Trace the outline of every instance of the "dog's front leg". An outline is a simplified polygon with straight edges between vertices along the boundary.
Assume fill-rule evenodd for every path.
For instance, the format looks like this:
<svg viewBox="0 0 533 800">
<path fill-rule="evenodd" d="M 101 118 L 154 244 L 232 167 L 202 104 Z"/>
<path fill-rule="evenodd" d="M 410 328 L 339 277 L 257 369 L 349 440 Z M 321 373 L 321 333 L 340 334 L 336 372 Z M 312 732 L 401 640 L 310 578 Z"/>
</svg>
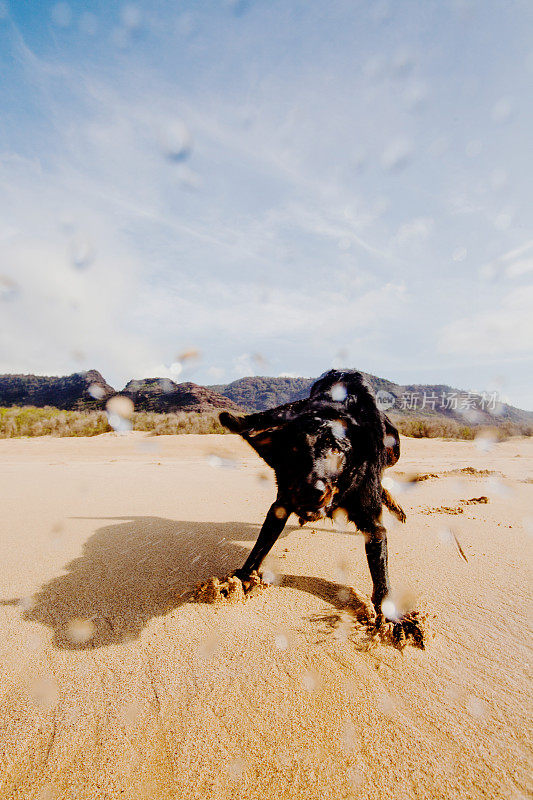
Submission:
<svg viewBox="0 0 533 800">
<path fill-rule="evenodd" d="M 414 611 L 399 614 L 392 603 L 389 613 L 384 613 L 382 606 L 384 600 L 390 591 L 390 586 L 388 572 L 387 532 L 379 521 L 367 527 L 365 547 L 368 563 L 373 583 L 372 601 L 377 615 L 376 623 L 378 628 L 385 622 L 392 624 L 392 639 L 399 647 L 409 639 L 416 646 L 424 650 L 424 633 L 418 613 Z"/>
<path fill-rule="evenodd" d="M 266 555 L 270 551 L 283 529 L 291 512 L 281 501 L 278 497 L 270 508 L 268 512 L 260 532 L 256 543 L 242 568 L 235 571 L 234 575 L 242 580 L 246 579 L 253 571 L 258 569 Z"/>
<path fill-rule="evenodd" d="M 365 532 L 366 537 L 365 548 L 368 563 L 373 583 L 373 589 L 372 600 L 378 617 L 382 615 L 381 605 L 384 599 L 390 590 L 390 586 L 388 572 L 388 562 L 387 539 L 386 530 L 380 523 L 376 523 L 371 529 Z"/>
</svg>

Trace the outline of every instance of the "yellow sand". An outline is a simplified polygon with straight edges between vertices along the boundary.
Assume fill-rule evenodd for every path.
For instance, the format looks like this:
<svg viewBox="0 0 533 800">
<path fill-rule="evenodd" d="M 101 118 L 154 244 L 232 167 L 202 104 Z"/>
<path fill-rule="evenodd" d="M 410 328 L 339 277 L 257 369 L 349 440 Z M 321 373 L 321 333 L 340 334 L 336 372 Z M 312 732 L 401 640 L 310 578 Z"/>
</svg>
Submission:
<svg viewBox="0 0 533 800">
<path fill-rule="evenodd" d="M 474 443 L 403 439 L 402 459 L 389 476 L 419 472 L 442 476 L 390 490 L 408 511 L 407 525 L 396 524 L 388 515 L 391 577 L 399 600 L 413 603 L 430 617 L 426 651 L 408 647 L 403 653 L 383 644 L 368 648 L 337 593 L 347 584 L 368 595 L 371 589 L 361 536 L 336 530 L 328 523 L 299 529 L 293 517 L 267 565 L 281 583 L 240 604 L 200 605 L 179 598 L 200 581 L 242 565 L 276 490 L 271 472 L 244 443 L 232 436 L 118 437 L 113 434 L 90 439 L 0 440 L 2 503 L 0 558 L 1 706 L 0 797 L 21 800 L 204 798 L 395 798 L 526 798 L 531 790 L 531 711 L 527 665 L 531 655 L 530 615 L 533 441 L 515 438 L 484 453 Z M 452 473 L 464 467 L 495 470 L 502 475 Z M 459 502 L 483 495 L 490 499 L 485 505 Z M 463 507 L 458 515 L 433 510 Z M 469 562 L 459 554 L 454 533 Z"/>
</svg>

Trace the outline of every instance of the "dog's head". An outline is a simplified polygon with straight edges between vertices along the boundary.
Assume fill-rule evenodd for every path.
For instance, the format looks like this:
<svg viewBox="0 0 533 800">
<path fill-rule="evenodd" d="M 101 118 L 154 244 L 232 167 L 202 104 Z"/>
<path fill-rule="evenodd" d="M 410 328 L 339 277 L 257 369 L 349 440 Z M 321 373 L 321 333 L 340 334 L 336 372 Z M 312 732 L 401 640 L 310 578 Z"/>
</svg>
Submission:
<svg viewBox="0 0 533 800">
<path fill-rule="evenodd" d="M 335 504 L 335 499 L 342 487 L 342 480 L 352 459 L 353 434 L 350 421 L 340 413 L 318 414 L 311 412 L 298 415 L 278 425 L 272 424 L 261 429 L 245 427 L 247 418 L 240 418 L 224 413 L 220 417 L 222 423 L 231 430 L 240 433 L 275 471 L 279 492 L 293 511 L 305 520 L 316 520 L 326 516 Z"/>
</svg>

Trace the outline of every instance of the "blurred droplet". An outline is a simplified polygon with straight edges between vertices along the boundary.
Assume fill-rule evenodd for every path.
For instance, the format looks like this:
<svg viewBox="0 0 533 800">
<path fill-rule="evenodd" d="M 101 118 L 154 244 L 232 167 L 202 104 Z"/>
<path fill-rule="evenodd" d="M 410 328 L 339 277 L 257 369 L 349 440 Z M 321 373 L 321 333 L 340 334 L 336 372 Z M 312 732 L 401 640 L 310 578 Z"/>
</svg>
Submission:
<svg viewBox="0 0 533 800">
<path fill-rule="evenodd" d="M 339 624 L 335 627 L 334 634 L 336 640 L 342 642 L 347 642 L 349 638 L 352 628 L 352 621 L 349 615 L 343 612 L 341 615 Z"/>
<path fill-rule="evenodd" d="M 167 378 L 164 378 L 160 379 L 159 383 L 161 390 L 165 393 L 169 393 L 173 391 L 174 389 L 174 385 L 172 381 Z"/>
<path fill-rule="evenodd" d="M 398 172 L 404 169 L 410 161 L 412 154 L 412 150 L 408 141 L 404 139 L 399 139 L 390 143 L 385 149 L 382 155 L 381 162 L 383 167 L 387 170 L 393 172 Z"/>
<path fill-rule="evenodd" d="M 168 122 L 161 131 L 159 138 L 162 151 L 165 157 L 172 162 L 181 162 L 187 159 L 191 153 L 193 144 L 191 135 L 189 130 L 183 121 L 175 119 Z"/>
<path fill-rule="evenodd" d="M 98 27 L 98 20 L 95 14 L 88 11 L 86 11 L 81 14 L 79 22 L 79 28 L 80 32 L 84 34 L 89 36 L 93 36 L 97 33 Z"/>
<path fill-rule="evenodd" d="M 501 97 L 494 105 L 491 112 L 491 117 L 494 123 L 502 123 L 508 121 L 512 114 L 513 108 L 513 103 L 511 97 Z"/>
<path fill-rule="evenodd" d="M 61 536 L 63 532 L 63 522 L 57 522 L 51 527 L 49 536 L 53 539 L 58 540 Z"/>
<path fill-rule="evenodd" d="M 391 597 L 388 594 L 381 604 L 381 609 L 383 613 L 388 620 L 397 621 L 401 618 L 401 614 L 397 608 L 395 603 Z"/>
<path fill-rule="evenodd" d="M 266 472 L 261 472 L 257 474 L 257 480 L 263 483 L 268 482 L 269 482 L 269 476 Z"/>
<path fill-rule="evenodd" d="M 476 448 L 482 452 L 490 452 L 493 448 L 497 441 L 497 436 L 495 432 L 490 430 L 483 430 L 476 434 L 475 440 L 475 444 Z"/>
<path fill-rule="evenodd" d="M 196 348 L 190 348 L 179 353 L 176 358 L 178 362 L 182 363 L 188 362 L 192 362 L 200 360 L 202 356 L 202 352 Z"/>
<path fill-rule="evenodd" d="M 133 415 L 134 405 L 130 398 L 124 395 L 115 395 L 107 401 L 106 407 L 106 411 L 109 424 L 117 433 L 126 433 L 132 430 L 132 425 L 131 418 Z"/>
<path fill-rule="evenodd" d="M 347 396 L 347 390 L 345 385 L 341 383 L 337 383 L 332 386 L 330 390 L 330 394 L 333 400 L 337 402 L 341 402 L 345 400 Z"/>
<path fill-rule="evenodd" d="M 118 394 L 109 399 L 106 405 L 106 409 L 111 413 L 117 414 L 126 418 L 130 418 L 134 412 L 134 406 L 133 402 L 128 396 Z"/>
<path fill-rule="evenodd" d="M 346 719 L 343 723 L 341 731 L 341 740 L 346 751 L 350 752 L 354 749 L 356 742 L 356 734 L 355 727 L 351 719 Z"/>
<path fill-rule="evenodd" d="M 206 458 L 208 464 L 213 468 L 236 469 L 238 465 L 237 460 L 225 457 L 221 457 L 216 454 L 208 454 Z"/>
<path fill-rule="evenodd" d="M 335 577 L 337 581 L 344 584 L 349 581 L 350 565 L 349 561 L 345 557 L 341 557 L 338 561 L 335 566 Z"/>
<path fill-rule="evenodd" d="M 351 597 L 351 593 L 349 589 L 345 587 L 341 587 L 337 593 L 337 597 L 340 603 L 345 604 L 349 601 Z"/>
<path fill-rule="evenodd" d="M 466 707 L 469 713 L 473 716 L 478 718 L 483 717 L 486 713 L 486 705 L 484 701 L 472 695 L 468 699 L 466 703 Z"/>
<path fill-rule="evenodd" d="M 280 650 L 286 650 L 289 645 L 289 638 L 286 632 L 282 631 L 278 631 L 274 638 L 275 646 Z"/>
<path fill-rule="evenodd" d="M 467 249 L 464 247 L 458 247 L 453 251 L 452 256 L 453 261 L 457 262 L 461 262 L 465 260 L 467 256 Z"/>
<path fill-rule="evenodd" d="M 374 55 L 365 62 L 362 69 L 365 76 L 372 81 L 376 81 L 382 77 L 385 74 L 386 66 L 384 58 L 380 55 Z"/>
<path fill-rule="evenodd" d="M 71 240 L 69 247 L 71 264 L 78 269 L 84 269 L 89 266 L 94 261 L 95 255 L 94 246 L 86 236 L 78 235 Z"/>
<path fill-rule="evenodd" d="M 332 516 L 333 523 L 335 527 L 339 530 L 344 530 L 348 527 L 349 521 L 349 517 L 348 513 L 345 508 L 339 507 L 333 511 Z"/>
<path fill-rule="evenodd" d="M 287 510 L 282 506 L 276 506 L 274 510 L 274 515 L 279 519 L 284 519 L 287 515 Z"/>
<path fill-rule="evenodd" d="M 259 367 L 264 367 L 268 365 L 268 361 L 262 354 L 258 353 L 253 353 L 251 356 L 253 363 Z"/>
<path fill-rule="evenodd" d="M 318 688 L 319 684 L 319 679 L 317 674 L 313 671 L 306 671 L 303 675 L 301 681 L 303 686 L 307 691 L 312 692 Z"/>
<path fill-rule="evenodd" d="M 94 637 L 95 631 L 95 627 L 93 621 L 90 619 L 77 618 L 70 621 L 67 626 L 66 630 L 66 634 L 70 641 L 76 644 L 81 644 L 87 642 Z"/>
<path fill-rule="evenodd" d="M 242 758 L 237 758 L 232 760 L 229 764 L 228 769 L 229 776 L 231 780 L 237 781 L 241 780 L 246 767 L 246 763 Z"/>
<path fill-rule="evenodd" d="M 50 13 L 53 24 L 59 27 L 66 28 L 71 24 L 72 18 L 72 12 L 68 2 L 57 2 L 52 8 Z"/>
<path fill-rule="evenodd" d="M 134 4 L 128 4 L 123 6 L 120 12 L 120 18 L 122 23 L 127 30 L 132 31 L 139 29 L 142 22 L 142 14 L 140 8 Z"/>
<path fill-rule="evenodd" d="M 105 395 L 105 391 L 103 387 L 99 384 L 93 383 L 88 387 L 88 391 L 91 396 L 95 399 L 102 399 Z"/>
<path fill-rule="evenodd" d="M 48 783 L 39 790 L 36 795 L 35 800 L 58 800 L 60 796 L 59 790 L 52 784 Z"/>
<path fill-rule="evenodd" d="M 486 488 L 487 494 L 494 495 L 504 498 L 510 496 L 512 492 L 511 487 L 504 483 L 499 477 L 495 476 L 491 476 L 486 479 Z"/>
<path fill-rule="evenodd" d="M 198 655 L 205 659 L 211 659 L 213 656 L 219 644 L 220 640 L 217 634 L 212 634 L 204 640 L 198 649 Z"/>
<path fill-rule="evenodd" d="M 525 530 L 528 534 L 533 536 L 533 517 L 525 517 L 522 521 Z"/>
<path fill-rule="evenodd" d="M 492 187 L 497 190 L 503 188 L 506 184 L 508 180 L 508 172 L 504 169 L 495 169 L 491 174 L 490 179 Z"/>
<path fill-rule="evenodd" d="M 377 710 L 381 712 L 384 715 L 389 717 L 393 715 L 395 711 L 395 705 L 392 699 L 388 693 L 383 693 L 378 697 L 376 704 Z"/>
<path fill-rule="evenodd" d="M 494 219 L 494 226 L 499 230 L 506 230 L 512 225 L 514 215 L 512 211 L 508 210 L 502 210 Z"/>
<path fill-rule="evenodd" d="M 48 710 L 52 708 L 57 704 L 59 697 L 58 689 L 55 679 L 51 676 L 40 676 L 30 683 L 30 691 L 33 698 L 38 705 L 44 709 Z"/>
<path fill-rule="evenodd" d="M 263 582 L 270 585 L 278 585 L 281 581 L 281 576 L 275 566 L 272 562 L 266 564 L 262 571 L 261 576 Z"/>
<path fill-rule="evenodd" d="M 408 49 L 404 48 L 399 50 L 393 55 L 391 65 L 392 63 L 392 69 L 401 77 L 406 75 L 410 71 L 411 71 L 414 65 L 414 59 L 412 54 Z"/>
<path fill-rule="evenodd" d="M 404 95 L 406 107 L 410 111 L 418 111 L 425 105 L 428 95 L 428 89 L 423 83 L 414 83 L 406 88 Z"/>
<path fill-rule="evenodd" d="M 465 148 L 465 153 L 467 157 L 472 158 L 479 156 L 482 150 L 482 145 L 481 141 L 477 140 L 473 140 L 468 142 Z"/>
<path fill-rule="evenodd" d="M 139 700 L 131 699 L 127 699 L 119 708 L 117 716 L 120 722 L 121 722 L 125 725 L 132 725 L 141 718 L 143 708 L 142 704 Z"/>
<path fill-rule="evenodd" d="M 28 595 L 19 599 L 19 606 L 26 612 L 30 612 L 34 608 L 35 604 L 35 599 L 33 595 Z"/>
<path fill-rule="evenodd" d="M 18 284 L 14 280 L 9 277 L 4 275 L 0 275 L 0 300 L 6 301 L 13 300 L 17 296 L 19 289 Z"/>
</svg>

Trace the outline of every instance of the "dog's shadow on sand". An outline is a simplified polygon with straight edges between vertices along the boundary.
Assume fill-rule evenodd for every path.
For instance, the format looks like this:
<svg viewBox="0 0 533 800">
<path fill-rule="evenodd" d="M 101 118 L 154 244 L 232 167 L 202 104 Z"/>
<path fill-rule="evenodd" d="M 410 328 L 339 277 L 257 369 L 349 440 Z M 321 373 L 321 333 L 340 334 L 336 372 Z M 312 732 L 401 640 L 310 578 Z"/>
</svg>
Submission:
<svg viewBox="0 0 533 800">
<path fill-rule="evenodd" d="M 260 525 L 240 522 L 223 523 L 179 521 L 156 517 L 112 517 L 104 519 L 110 523 L 98 529 L 84 544 L 82 554 L 64 567 L 65 573 L 50 580 L 29 599 L 21 603 L 19 597 L 0 601 L 0 605 L 23 605 L 23 619 L 43 624 L 53 629 L 53 646 L 67 650 L 80 650 L 111 645 L 137 638 L 146 624 L 153 618 L 167 614 L 190 599 L 190 590 L 200 582 L 213 575 L 223 576 L 240 567 L 250 551 L 238 541 L 256 542 Z M 296 527 L 288 526 L 282 535 L 286 535 Z"/>
</svg>

